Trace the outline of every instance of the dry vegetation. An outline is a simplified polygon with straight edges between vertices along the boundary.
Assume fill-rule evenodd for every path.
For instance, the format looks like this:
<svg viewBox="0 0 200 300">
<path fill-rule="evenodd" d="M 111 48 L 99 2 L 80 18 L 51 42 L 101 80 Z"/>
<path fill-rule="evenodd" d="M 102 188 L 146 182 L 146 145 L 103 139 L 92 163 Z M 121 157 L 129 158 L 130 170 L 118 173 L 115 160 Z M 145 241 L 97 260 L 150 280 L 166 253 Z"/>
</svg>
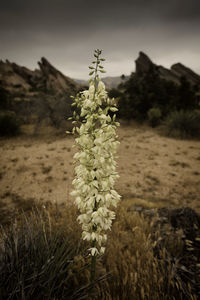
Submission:
<svg viewBox="0 0 200 300">
<path fill-rule="evenodd" d="M 199 287 L 196 283 L 199 278 L 199 272 L 195 270 L 200 258 L 198 249 L 197 254 L 192 252 L 192 246 L 189 240 L 185 245 L 184 232 L 180 229 L 172 230 L 167 223 L 162 229 L 157 221 L 156 215 L 152 218 L 147 218 L 138 212 L 142 208 L 181 207 L 187 206 L 200 212 L 200 142 L 192 140 L 176 140 L 160 136 L 156 131 L 148 127 L 132 124 L 128 126 L 122 125 L 118 132 L 121 144 L 118 153 L 118 169 L 120 178 L 116 185 L 118 191 L 122 196 L 122 201 L 117 210 L 117 216 L 109 236 L 105 256 L 98 261 L 97 270 L 97 277 L 102 279 L 96 283 L 93 297 L 88 289 L 89 279 L 89 271 L 86 244 L 80 241 L 80 228 L 76 221 L 77 211 L 71 203 L 70 193 L 73 176 L 73 169 L 72 158 L 75 151 L 72 147 L 73 143 L 73 137 L 30 137 L 24 136 L 0 141 L 1 149 L 0 175 L 1 193 L 1 223 L 9 222 L 8 215 L 16 214 L 16 210 L 22 208 L 28 212 L 33 205 L 38 205 L 40 211 L 51 214 L 45 234 L 48 240 L 48 232 L 56 232 L 60 230 L 64 238 L 70 235 L 70 243 L 76 251 L 72 252 L 69 266 L 66 270 L 67 281 L 62 283 L 70 289 L 72 294 L 84 286 L 86 288 L 80 291 L 87 294 L 86 299 L 124 300 L 141 299 L 159 300 L 176 299 L 198 299 L 197 291 Z M 66 295 L 60 294 L 57 290 L 48 296 L 34 295 L 34 299 L 65 299 Z M 26 296 L 29 290 L 18 282 L 17 297 L 12 299 L 33 299 L 28 296 L 24 298 L 20 298 L 22 294 Z M 34 222 L 38 224 L 38 217 L 33 214 L 32 221 L 34 231 Z M 44 255 L 49 260 L 51 246 L 48 250 Z M 51 263 L 52 271 L 56 261 Z M 20 253 L 20 242 L 17 249 Z M 186 273 L 188 278 L 183 279 Z M 46 279 L 42 278 L 43 285 Z M 67 299 L 76 299 L 72 297 Z"/>
</svg>

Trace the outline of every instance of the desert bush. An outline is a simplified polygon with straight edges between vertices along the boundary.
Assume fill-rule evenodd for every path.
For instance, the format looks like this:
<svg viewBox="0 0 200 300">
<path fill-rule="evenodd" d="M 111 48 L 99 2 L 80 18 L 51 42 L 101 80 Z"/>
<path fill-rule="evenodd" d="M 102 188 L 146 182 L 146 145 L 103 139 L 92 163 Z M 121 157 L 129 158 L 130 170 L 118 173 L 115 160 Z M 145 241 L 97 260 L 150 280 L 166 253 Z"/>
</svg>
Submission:
<svg viewBox="0 0 200 300">
<path fill-rule="evenodd" d="M 150 124 L 152 127 L 156 127 L 158 124 L 159 126 L 159 124 L 161 120 L 162 113 L 160 109 L 161 108 L 155 107 L 154 107 L 150 109 L 147 114 L 148 116 L 148 120 Z"/>
<path fill-rule="evenodd" d="M 65 231 L 56 227 L 56 223 L 52 221 L 48 214 L 42 214 L 38 212 L 34 212 L 27 217 L 26 215 L 23 216 L 20 223 L 14 222 L 12 226 L 7 230 L 2 230 L 1 235 L 0 262 L 0 298 L 3 299 L 60 299 L 85 299 L 87 296 L 87 291 L 89 287 L 89 275 L 87 276 L 86 260 L 81 252 L 77 242 L 69 228 L 66 236 Z"/>
<path fill-rule="evenodd" d="M 182 111 L 175 111 L 170 113 L 166 119 L 164 123 L 165 133 L 169 136 L 182 138 L 199 137 L 200 137 L 200 114 L 196 111 L 186 111 L 180 110 Z"/>
<path fill-rule="evenodd" d="M 19 121 L 15 113 L 10 111 L 3 111 L 5 112 L 0 112 L 0 135 L 3 136 L 14 136 L 18 134 L 19 132 L 20 126 Z"/>
</svg>

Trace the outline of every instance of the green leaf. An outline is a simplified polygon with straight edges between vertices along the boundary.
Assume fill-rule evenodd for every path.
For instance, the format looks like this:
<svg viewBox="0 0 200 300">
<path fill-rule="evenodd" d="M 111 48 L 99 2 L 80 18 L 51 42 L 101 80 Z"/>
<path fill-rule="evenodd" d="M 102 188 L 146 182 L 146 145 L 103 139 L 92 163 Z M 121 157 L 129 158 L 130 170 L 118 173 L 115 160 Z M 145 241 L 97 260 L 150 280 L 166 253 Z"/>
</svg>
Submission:
<svg viewBox="0 0 200 300">
<path fill-rule="evenodd" d="M 105 61 L 105 59 L 104 58 L 100 58 L 101 61 Z"/>
<path fill-rule="evenodd" d="M 106 73 L 106 71 L 104 70 L 98 70 L 102 73 Z"/>
<path fill-rule="evenodd" d="M 68 120 L 72 120 L 72 117 L 69 117 Z"/>
<path fill-rule="evenodd" d="M 94 74 L 94 71 L 91 71 L 89 74 L 90 76 Z"/>
<path fill-rule="evenodd" d="M 89 69 L 96 69 L 92 66 L 89 66 Z"/>
<path fill-rule="evenodd" d="M 103 66 L 99 65 L 99 68 L 101 69 L 105 68 Z"/>
</svg>

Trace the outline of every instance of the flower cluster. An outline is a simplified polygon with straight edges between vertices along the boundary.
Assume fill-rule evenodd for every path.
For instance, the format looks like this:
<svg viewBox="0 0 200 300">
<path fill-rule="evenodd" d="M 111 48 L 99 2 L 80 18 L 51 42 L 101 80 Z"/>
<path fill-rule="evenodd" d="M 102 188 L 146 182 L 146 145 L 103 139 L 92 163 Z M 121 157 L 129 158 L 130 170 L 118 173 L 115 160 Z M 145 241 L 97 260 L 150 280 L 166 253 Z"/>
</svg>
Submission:
<svg viewBox="0 0 200 300">
<path fill-rule="evenodd" d="M 114 99 L 109 99 L 104 84 L 100 79 L 98 75 L 98 71 L 104 71 L 100 63 L 103 59 L 98 58 L 102 51 L 96 50 L 95 56 L 97 61 L 93 62 L 96 65 L 90 73 L 91 75 L 95 73 L 94 79 L 90 80 L 89 89 L 78 94 L 74 100 L 73 104 L 79 108 L 79 115 L 74 111 L 74 123 L 78 122 L 80 125 L 73 128 L 74 133 L 79 134 L 75 140 L 79 150 L 74 156 L 74 159 L 77 163 L 75 169 L 75 178 L 73 181 L 74 190 L 71 194 L 75 197 L 75 202 L 80 212 L 78 220 L 82 226 L 82 236 L 84 240 L 91 241 L 92 247 L 90 250 L 92 256 L 104 253 L 105 248 L 104 246 L 107 238 L 106 231 L 111 228 L 112 221 L 115 217 L 115 213 L 109 208 L 117 205 L 120 197 L 114 189 L 115 180 L 119 177 L 116 171 L 116 164 L 115 159 L 116 149 L 119 144 L 115 130 L 119 123 L 115 121 L 117 108 Z M 110 110 L 113 116 L 108 115 Z"/>
</svg>

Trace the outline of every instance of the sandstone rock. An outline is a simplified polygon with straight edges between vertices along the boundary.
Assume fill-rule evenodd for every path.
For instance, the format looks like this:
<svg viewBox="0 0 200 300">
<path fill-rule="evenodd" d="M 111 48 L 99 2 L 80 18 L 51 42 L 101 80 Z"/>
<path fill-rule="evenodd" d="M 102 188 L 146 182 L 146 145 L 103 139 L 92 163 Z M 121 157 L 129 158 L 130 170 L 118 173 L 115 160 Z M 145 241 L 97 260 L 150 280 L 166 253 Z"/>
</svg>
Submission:
<svg viewBox="0 0 200 300">
<path fill-rule="evenodd" d="M 180 63 L 177 63 L 173 65 L 172 64 L 171 69 L 179 78 L 183 76 L 186 77 L 186 78 L 190 83 L 194 85 L 194 84 L 198 84 L 199 86 L 200 82 L 200 76 L 198 75 L 193 71 L 187 67 Z"/>
<path fill-rule="evenodd" d="M 180 84 L 180 78 L 184 76 L 192 85 L 196 85 L 200 86 L 200 76 L 193 71 L 187 67 L 180 63 L 179 63 L 172 65 L 171 69 L 164 68 L 163 66 L 158 66 L 152 62 L 152 61 L 145 53 L 141 52 L 139 52 L 139 57 L 135 60 L 136 66 L 136 74 L 137 76 L 141 76 L 147 73 L 151 72 L 155 72 L 163 79 L 170 81 L 172 81 L 177 84 Z"/>
<path fill-rule="evenodd" d="M 141 75 L 145 73 L 147 73 L 154 70 L 156 67 L 156 66 L 146 54 L 142 52 L 139 52 L 139 57 L 135 60 L 136 68 L 136 73 L 137 75 Z"/>
<path fill-rule="evenodd" d="M 7 60 L 4 62 L 0 60 L 0 101 L 9 103 L 9 107 L 6 107 L 14 111 L 23 123 L 30 122 L 30 120 L 37 120 L 36 124 L 37 128 L 44 118 L 50 118 L 53 126 L 59 126 L 67 116 L 71 115 L 71 101 L 70 96 L 75 95 L 80 86 L 73 80 L 63 74 L 54 67 L 44 58 L 38 63 L 40 68 L 33 71 L 25 67 L 20 66 Z M 6 96 L 7 99 L 1 99 Z"/>
<path fill-rule="evenodd" d="M 59 94 L 70 93 L 72 89 L 73 91 L 76 89 L 77 85 L 72 79 L 64 75 L 49 63 L 48 60 L 43 57 L 40 62 L 38 62 L 41 72 L 41 77 L 43 78 L 43 82 L 45 82 L 45 88 L 50 91 L 54 93 Z"/>
</svg>

